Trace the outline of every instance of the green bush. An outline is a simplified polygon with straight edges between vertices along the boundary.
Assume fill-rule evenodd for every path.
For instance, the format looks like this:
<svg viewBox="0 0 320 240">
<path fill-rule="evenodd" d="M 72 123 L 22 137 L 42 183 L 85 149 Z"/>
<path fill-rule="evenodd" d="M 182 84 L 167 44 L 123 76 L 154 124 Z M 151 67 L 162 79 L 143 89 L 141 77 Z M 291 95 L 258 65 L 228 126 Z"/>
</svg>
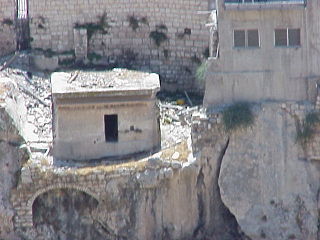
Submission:
<svg viewBox="0 0 320 240">
<path fill-rule="evenodd" d="M 139 21 L 137 17 L 136 19 L 136 17 L 132 15 L 133 16 L 129 16 L 127 17 L 129 24 L 129 26 L 133 29 L 131 30 L 136 31 L 139 27 Z"/>
<path fill-rule="evenodd" d="M 169 39 L 166 33 L 164 33 L 168 31 L 168 30 L 166 26 L 167 25 L 161 24 L 160 25 L 156 25 L 156 30 L 150 32 L 149 37 L 153 40 L 157 47 L 160 47 L 161 44 Z"/>
<path fill-rule="evenodd" d="M 107 16 L 107 13 L 105 12 L 100 16 L 98 16 L 98 18 L 97 22 L 90 22 L 81 24 L 79 23 L 75 23 L 74 28 L 77 29 L 86 29 L 87 31 L 88 42 L 90 40 L 94 34 L 98 32 L 103 35 L 108 34 L 108 31 L 111 26 L 108 22 L 110 20 Z"/>
<path fill-rule="evenodd" d="M 204 62 L 202 63 L 197 67 L 195 75 L 197 81 L 199 82 L 203 82 L 205 79 L 205 75 L 208 67 L 207 62 Z"/>
<path fill-rule="evenodd" d="M 313 138 L 315 134 L 315 129 L 316 125 L 320 124 L 320 113 L 318 112 L 311 112 L 307 114 L 305 118 L 301 123 L 297 125 L 297 130 L 296 141 L 301 144 L 304 145 L 308 144 Z"/>
<path fill-rule="evenodd" d="M 315 126 L 315 125 L 320 123 L 320 113 L 316 112 L 311 112 L 307 114 L 305 120 L 306 124 L 310 125 L 311 126 Z"/>
<path fill-rule="evenodd" d="M 167 33 L 160 32 L 157 30 L 150 32 L 149 37 L 153 40 L 157 47 L 161 47 L 160 46 L 164 41 L 168 40 L 168 38 L 166 34 Z"/>
<path fill-rule="evenodd" d="M 223 122 L 226 131 L 230 132 L 231 131 L 236 130 L 241 128 L 244 129 L 248 127 L 254 123 L 254 116 L 249 103 L 241 102 L 240 103 L 236 103 L 228 107 L 222 112 Z"/>
</svg>

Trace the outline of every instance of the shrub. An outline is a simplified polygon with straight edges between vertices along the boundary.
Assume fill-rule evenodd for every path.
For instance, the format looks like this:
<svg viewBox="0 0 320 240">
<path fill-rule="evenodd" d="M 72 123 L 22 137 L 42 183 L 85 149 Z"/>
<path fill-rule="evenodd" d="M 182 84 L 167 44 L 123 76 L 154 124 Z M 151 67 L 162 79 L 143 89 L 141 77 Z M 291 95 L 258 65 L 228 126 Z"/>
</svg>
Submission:
<svg viewBox="0 0 320 240">
<path fill-rule="evenodd" d="M 236 103 L 228 107 L 222 112 L 223 122 L 226 131 L 228 131 L 228 132 L 242 128 L 244 129 L 248 127 L 254 123 L 254 116 L 249 103 L 242 102 L 240 103 Z"/>
<path fill-rule="evenodd" d="M 157 47 L 160 47 L 161 44 L 169 39 L 166 33 L 168 29 L 167 29 L 166 25 L 162 24 L 156 26 L 156 30 L 150 32 L 149 37 L 153 40 Z"/>
<path fill-rule="evenodd" d="M 149 36 L 152 40 L 153 38 L 153 40 L 156 45 L 157 46 L 159 47 L 160 46 L 162 42 L 166 41 L 168 38 L 166 34 L 162 32 L 160 32 L 157 30 L 150 32 Z"/>
<path fill-rule="evenodd" d="M 128 16 L 128 19 L 127 17 L 129 24 L 129 26 L 133 29 L 131 30 L 136 31 L 139 27 L 139 20 L 134 16 Z"/>
<path fill-rule="evenodd" d="M 105 12 L 100 16 L 98 16 L 98 18 L 97 22 L 90 22 L 81 24 L 79 23 L 75 23 L 74 28 L 77 29 L 85 29 L 87 30 L 87 34 L 88 40 L 89 41 L 95 33 L 99 32 L 101 34 L 108 34 L 108 31 L 111 26 L 108 22 L 110 20 L 107 16 L 107 13 Z"/>
<path fill-rule="evenodd" d="M 127 19 L 129 23 L 129 26 L 133 29 L 131 30 L 136 31 L 140 26 L 142 24 L 148 25 L 148 21 L 147 17 L 144 17 L 138 18 L 133 15 L 129 16 L 128 15 Z"/>
<path fill-rule="evenodd" d="M 208 64 L 207 66 L 207 62 L 204 62 L 202 63 L 198 66 L 196 70 L 195 77 L 198 82 L 203 82 L 205 78 L 205 74 L 207 70 Z"/>
<path fill-rule="evenodd" d="M 307 124 L 311 126 L 315 126 L 315 125 L 320 123 L 320 113 L 316 112 L 311 112 L 307 114 L 305 120 Z"/>
<path fill-rule="evenodd" d="M 302 123 L 297 124 L 297 130 L 296 141 L 302 145 L 304 146 L 305 145 L 309 143 L 313 138 L 315 134 L 315 126 L 319 124 L 320 124 L 320 113 L 318 112 L 311 112 L 309 113 L 308 113 Z"/>
</svg>

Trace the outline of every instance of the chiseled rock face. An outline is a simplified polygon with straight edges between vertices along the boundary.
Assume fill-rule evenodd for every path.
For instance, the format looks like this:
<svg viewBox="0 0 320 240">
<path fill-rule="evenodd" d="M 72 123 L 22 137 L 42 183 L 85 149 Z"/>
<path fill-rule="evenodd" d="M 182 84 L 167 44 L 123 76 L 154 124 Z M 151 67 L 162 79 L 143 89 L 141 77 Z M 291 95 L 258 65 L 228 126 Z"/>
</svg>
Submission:
<svg viewBox="0 0 320 240">
<path fill-rule="evenodd" d="M 0 184 L 0 239 L 17 239 L 14 233 L 13 219 L 14 213 L 12 206 L 9 201 L 10 197 L 10 192 L 13 187 L 17 184 L 17 174 L 21 166 L 21 162 L 26 157 L 24 149 L 19 149 L 22 140 L 14 126 L 11 119 L 4 109 L 0 107 Z"/>
<path fill-rule="evenodd" d="M 223 159 L 219 180 L 222 200 L 229 209 L 235 216 L 240 226 L 245 233 L 254 240 L 263 239 L 296 239 L 317 240 L 318 209 L 317 196 L 319 189 L 320 174 L 318 161 L 304 160 L 301 156 L 301 146 L 295 142 L 296 124 L 294 115 L 285 109 L 279 104 L 264 104 L 255 109 L 256 118 L 254 126 L 246 130 L 242 130 L 231 134 L 229 145 Z"/>
</svg>

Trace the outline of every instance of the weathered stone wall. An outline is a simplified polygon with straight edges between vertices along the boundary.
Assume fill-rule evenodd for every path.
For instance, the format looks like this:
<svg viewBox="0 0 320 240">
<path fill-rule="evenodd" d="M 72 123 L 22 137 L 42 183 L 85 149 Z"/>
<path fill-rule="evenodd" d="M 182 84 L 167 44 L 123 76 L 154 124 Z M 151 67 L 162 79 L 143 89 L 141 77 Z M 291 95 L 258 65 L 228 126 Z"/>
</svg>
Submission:
<svg viewBox="0 0 320 240">
<path fill-rule="evenodd" d="M 175 89 L 171 87 L 178 86 L 185 89 L 191 89 L 197 85 L 193 82 L 195 69 L 209 44 L 209 31 L 205 26 L 209 14 L 199 14 L 198 11 L 208 11 L 209 1 L 183 0 L 174 1 L 164 0 L 149 1 L 145 0 L 123 1 L 110 0 L 106 1 L 98 0 L 90 1 L 59 0 L 53 2 L 49 0 L 41 1 L 29 0 L 30 27 L 32 40 L 31 44 L 33 48 L 51 49 L 58 52 L 74 50 L 75 46 L 74 30 L 76 24 L 83 25 L 90 23 L 99 24 L 87 29 L 89 57 L 95 57 L 94 53 L 106 57 L 105 62 L 132 67 L 136 67 L 159 73 L 166 84 L 170 84 L 170 91 Z M 166 36 L 167 40 L 163 41 L 158 47 L 150 37 L 150 33 L 158 29 L 158 38 Z M 105 33 L 101 28 L 101 16 L 105 13 Z"/>
<path fill-rule="evenodd" d="M 55 157 L 59 159 L 67 160 L 73 159 L 79 161 L 83 160 L 96 159 L 113 156 L 123 156 L 134 153 L 153 151 L 159 147 L 160 138 L 159 137 L 159 127 L 157 123 L 158 108 L 155 106 L 155 102 L 137 101 L 135 102 L 116 102 L 105 104 L 96 103 L 72 105 L 56 105 L 55 111 L 56 121 L 56 127 L 54 147 Z M 118 118 L 118 123 L 119 139 L 115 142 L 106 142 L 105 137 L 104 114 L 117 114 Z"/>
<path fill-rule="evenodd" d="M 15 22 L 15 1 L 13 0 L 4 0 L 0 2 L 0 56 L 13 52 L 16 48 L 16 39 L 15 26 L 14 28 Z"/>
<path fill-rule="evenodd" d="M 191 238 L 192 234 L 198 223 L 198 202 L 195 192 L 197 173 L 197 168 L 189 166 L 182 167 L 182 163 L 176 162 L 171 163 L 155 159 L 143 164 L 141 170 L 133 168 L 120 168 L 114 171 L 106 171 L 102 168 L 90 171 L 73 169 L 56 171 L 49 167 L 39 168 L 35 166 L 25 166 L 22 170 L 20 183 L 17 189 L 13 191 L 12 198 L 13 206 L 16 211 L 15 226 L 23 236 L 32 239 L 38 239 L 39 235 L 43 233 L 34 228 L 33 215 L 33 205 L 38 196 L 55 189 L 71 189 L 81 191 L 96 199 L 99 203 L 92 217 L 98 229 L 100 225 L 109 231 L 103 231 L 105 238 L 112 239 L 163 239 L 163 234 L 168 234 L 169 239 L 179 239 L 185 237 Z"/>
</svg>

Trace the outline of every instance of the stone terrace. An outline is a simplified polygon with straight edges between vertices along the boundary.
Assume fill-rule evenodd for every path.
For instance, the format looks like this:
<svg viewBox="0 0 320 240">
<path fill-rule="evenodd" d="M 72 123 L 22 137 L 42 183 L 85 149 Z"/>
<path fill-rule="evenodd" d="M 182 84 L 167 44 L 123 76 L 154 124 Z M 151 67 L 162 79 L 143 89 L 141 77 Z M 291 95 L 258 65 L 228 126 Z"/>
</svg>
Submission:
<svg viewBox="0 0 320 240">
<path fill-rule="evenodd" d="M 17 189 L 13 191 L 11 198 L 14 208 L 17 212 L 15 219 L 15 224 L 17 228 L 33 228 L 32 206 L 35 199 L 41 194 L 54 189 L 74 189 L 84 192 L 93 197 L 101 203 L 107 196 L 107 185 L 111 180 L 124 179 L 130 184 L 138 184 L 139 188 L 144 189 L 156 188 L 161 186 L 160 182 L 173 177 L 174 174 L 178 174 L 179 170 L 185 166 L 189 166 L 193 158 L 179 159 L 174 160 L 170 157 L 165 159 L 159 158 L 159 153 L 149 158 L 143 159 L 137 162 L 133 162 L 104 166 L 76 168 L 59 168 L 47 165 L 41 166 L 34 164 L 24 166 L 21 171 L 21 180 Z M 42 165 L 48 160 L 43 159 Z M 188 149 L 183 150 L 190 153 Z"/>
</svg>

